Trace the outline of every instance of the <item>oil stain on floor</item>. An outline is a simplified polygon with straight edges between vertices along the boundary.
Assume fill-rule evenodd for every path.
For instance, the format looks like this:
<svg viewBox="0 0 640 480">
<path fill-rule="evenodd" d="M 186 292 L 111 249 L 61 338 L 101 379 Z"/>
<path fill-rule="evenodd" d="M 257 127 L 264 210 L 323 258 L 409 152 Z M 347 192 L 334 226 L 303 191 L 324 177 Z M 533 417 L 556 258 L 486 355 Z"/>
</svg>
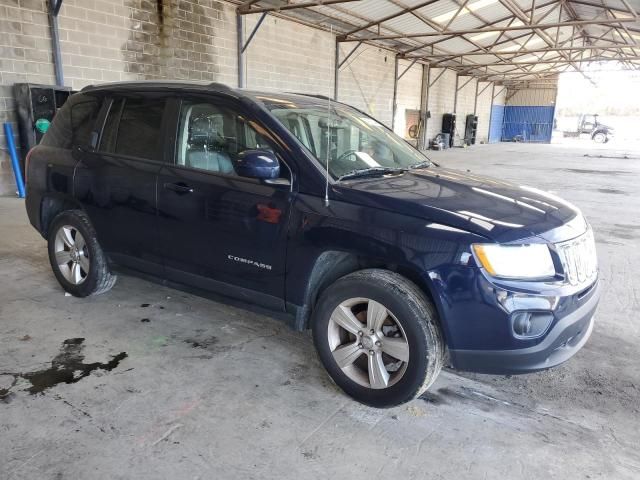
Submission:
<svg viewBox="0 0 640 480">
<path fill-rule="evenodd" d="M 11 388 L 15 386 L 20 378 L 28 381 L 32 385 L 26 389 L 30 394 L 38 394 L 56 385 L 63 383 L 69 384 L 77 382 L 91 374 L 95 370 L 100 369 L 106 371 L 110 371 L 117 367 L 127 356 L 127 352 L 122 352 L 114 356 L 106 363 L 97 362 L 89 363 L 84 363 L 85 356 L 83 352 L 85 338 L 72 338 L 63 341 L 60 351 L 51 362 L 51 367 L 41 370 L 23 373 L 0 372 L 0 376 L 8 376 L 13 377 L 13 382 L 9 388 L 0 389 L 0 401 L 9 397 Z"/>
</svg>

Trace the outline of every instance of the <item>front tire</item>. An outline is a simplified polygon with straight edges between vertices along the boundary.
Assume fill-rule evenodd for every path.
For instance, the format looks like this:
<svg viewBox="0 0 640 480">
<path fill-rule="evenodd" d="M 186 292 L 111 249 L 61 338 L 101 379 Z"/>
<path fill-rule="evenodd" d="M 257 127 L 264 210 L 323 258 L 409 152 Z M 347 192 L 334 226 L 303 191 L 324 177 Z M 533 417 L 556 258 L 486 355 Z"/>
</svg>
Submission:
<svg viewBox="0 0 640 480">
<path fill-rule="evenodd" d="M 375 407 L 392 407 L 412 400 L 425 391 L 434 381 L 442 368 L 444 357 L 444 344 L 434 307 L 419 288 L 405 277 L 386 270 L 369 269 L 356 272 L 341 278 L 323 292 L 314 311 L 312 327 L 314 342 L 323 365 L 335 383 L 357 401 Z"/>
<path fill-rule="evenodd" d="M 51 224 L 48 236 L 48 250 L 51 267 L 56 278 L 64 290 L 77 297 L 83 297 L 106 292 L 115 284 L 116 276 L 111 274 L 106 258 L 96 238 L 95 232 L 86 214 L 80 210 L 69 210 L 61 213 L 55 217 Z"/>
<path fill-rule="evenodd" d="M 598 132 L 593 136 L 593 140 L 597 143 L 605 144 L 608 140 L 608 138 L 606 134 L 602 132 Z"/>
</svg>

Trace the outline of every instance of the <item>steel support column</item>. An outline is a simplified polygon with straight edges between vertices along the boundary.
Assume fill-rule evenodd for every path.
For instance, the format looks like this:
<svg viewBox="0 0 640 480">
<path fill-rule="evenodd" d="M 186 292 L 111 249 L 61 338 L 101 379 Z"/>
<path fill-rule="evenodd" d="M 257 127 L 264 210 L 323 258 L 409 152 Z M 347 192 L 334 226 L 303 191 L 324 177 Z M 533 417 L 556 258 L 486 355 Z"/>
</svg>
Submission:
<svg viewBox="0 0 640 480">
<path fill-rule="evenodd" d="M 236 12 L 237 44 L 238 81 L 238 87 L 242 88 L 246 87 L 245 68 L 244 62 L 245 56 L 245 52 L 262 24 L 268 12 L 263 12 L 245 42 L 244 37 L 245 23 L 243 14 L 241 14 L 239 8 Z"/>
<path fill-rule="evenodd" d="M 245 86 L 244 51 L 243 47 L 244 39 L 244 19 L 242 15 L 237 10 L 236 15 L 236 27 L 237 49 L 237 64 L 238 88 L 244 88 Z"/>
<path fill-rule="evenodd" d="M 399 56 L 396 54 L 394 58 L 394 76 L 393 93 L 392 116 L 391 128 L 394 130 L 396 121 L 397 105 L 398 76 L 399 64 Z"/>
<path fill-rule="evenodd" d="M 454 100 L 453 113 L 456 113 L 457 109 L 458 91 L 459 91 L 458 87 L 459 83 L 459 75 L 456 75 L 455 88 Z"/>
<path fill-rule="evenodd" d="M 334 86 L 333 97 L 335 101 L 338 101 L 339 73 L 339 71 L 341 64 L 339 59 L 340 55 L 340 44 L 337 38 L 335 40 L 334 68 Z M 353 53 L 354 49 L 351 53 Z"/>
<path fill-rule="evenodd" d="M 429 94 L 429 84 L 430 70 L 429 66 L 423 64 L 422 67 L 421 98 L 421 109 L 420 118 L 422 123 L 422 127 L 419 132 L 417 145 L 418 149 L 425 149 L 428 147 L 427 138 L 427 129 L 429 112 L 428 108 Z"/>
<path fill-rule="evenodd" d="M 493 113 L 493 109 L 495 97 L 494 95 L 495 93 L 495 82 L 492 82 L 491 98 L 490 107 L 489 124 L 487 132 L 487 143 L 490 143 L 491 125 Z"/>
<path fill-rule="evenodd" d="M 479 85 L 479 81 L 477 78 L 476 81 L 475 95 L 474 102 L 474 109 L 473 111 L 474 117 L 477 113 L 478 93 Z"/>
<path fill-rule="evenodd" d="M 53 60 L 56 82 L 56 86 L 64 86 L 64 77 L 63 68 L 60 45 L 60 40 L 58 22 L 58 16 L 63 0 L 49 0 L 49 10 L 48 15 L 50 24 Z"/>
</svg>

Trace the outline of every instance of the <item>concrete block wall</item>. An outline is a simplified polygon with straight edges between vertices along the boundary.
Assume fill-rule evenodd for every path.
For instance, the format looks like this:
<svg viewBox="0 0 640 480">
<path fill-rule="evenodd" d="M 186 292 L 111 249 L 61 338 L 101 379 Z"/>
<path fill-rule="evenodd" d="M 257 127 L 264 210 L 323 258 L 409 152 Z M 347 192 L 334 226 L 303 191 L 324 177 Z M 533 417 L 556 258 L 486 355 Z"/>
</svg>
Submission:
<svg viewBox="0 0 640 480">
<path fill-rule="evenodd" d="M 231 5 L 214 0 L 165 0 L 161 2 L 144 0 L 64 0 L 60 15 L 61 47 L 66 83 L 76 89 L 92 83 L 126 80 L 169 78 L 232 83 L 236 81 L 236 48 L 235 11 Z"/>
<path fill-rule="evenodd" d="M 161 2 L 146 0 L 64 0 L 59 16 L 59 26 L 63 67 L 66 85 L 78 90 L 88 84 L 115 81 L 167 78 L 206 81 L 217 81 L 233 85 L 237 82 L 235 5 L 214 0 L 165 0 Z M 55 80 L 52 60 L 50 32 L 45 0 L 11 0 L 0 5 L 0 120 L 15 122 L 12 85 L 17 82 L 53 84 Z M 8 155 L 6 151 L 6 138 L 0 135 L 0 195 L 13 194 L 15 186 Z"/>
<path fill-rule="evenodd" d="M 16 119 L 12 87 L 14 83 L 27 82 L 50 84 L 54 82 L 54 72 L 52 64 L 48 20 L 45 2 L 36 0 L 14 0 L 0 4 L 0 123 L 12 122 L 17 136 Z M 6 141 L 4 130 L 0 127 L 0 195 L 14 194 L 16 190 L 9 157 L 6 150 Z"/>
<path fill-rule="evenodd" d="M 327 32 L 275 17 L 267 16 L 245 52 L 245 69 L 246 87 L 250 89 L 309 93 L 333 96 L 334 88 L 334 77 L 333 73 L 334 61 L 335 37 Z M 259 15 L 245 15 L 245 38 L 247 38 L 259 19 Z"/>
<path fill-rule="evenodd" d="M 441 131 L 442 123 L 442 117 L 444 113 L 453 113 L 454 109 L 456 76 L 456 72 L 449 69 L 444 69 L 436 68 L 430 68 L 429 75 L 429 84 L 433 84 L 429 89 L 427 110 L 431 112 L 431 117 L 427 122 L 426 135 L 429 140 L 434 138 L 436 134 Z"/>
<path fill-rule="evenodd" d="M 496 85 L 494 94 L 495 96 L 493 100 L 493 105 L 506 105 L 506 102 L 507 90 L 504 86 Z"/>
<path fill-rule="evenodd" d="M 465 128 L 466 116 L 474 113 L 475 103 L 475 98 L 477 81 L 475 78 L 466 76 L 460 76 L 458 79 L 458 87 L 461 89 L 458 91 L 455 110 L 456 116 L 456 145 L 461 144 L 465 135 Z"/>
<path fill-rule="evenodd" d="M 347 61 L 340 70 L 340 74 L 338 90 L 338 100 L 349 104 L 364 111 L 373 116 L 386 125 L 392 127 L 393 78 L 395 69 L 393 52 L 368 45 L 362 45 Z M 354 46 L 350 44 L 340 44 L 341 58 L 347 55 Z"/>
<path fill-rule="evenodd" d="M 398 75 L 403 74 L 398 82 L 396 102 L 397 105 L 396 112 L 394 129 L 395 133 L 408 140 L 412 140 L 407 134 L 407 128 L 406 110 L 416 110 L 420 111 L 421 105 L 421 94 L 422 88 L 423 66 L 417 63 L 413 65 L 408 61 L 400 60 L 399 62 Z"/>
<path fill-rule="evenodd" d="M 162 78 L 221 82 L 237 86 L 236 4 L 218 0 L 64 0 L 59 19 L 62 59 L 66 85 L 78 90 L 91 83 Z M 268 15 L 245 53 L 247 88 L 333 95 L 333 78 L 334 36 L 324 31 Z M 46 0 L 4 0 L 0 5 L 0 120 L 15 122 L 12 85 L 17 82 L 53 84 L 55 80 Z M 340 70 L 338 99 L 366 111 L 387 125 L 392 125 L 394 60 L 394 52 L 364 44 L 350 57 Z M 406 124 L 405 110 L 420 110 L 423 67 L 415 63 L 398 82 L 396 118 L 396 131 L 404 137 Z M 429 106 L 432 117 L 427 123 L 427 137 L 432 138 L 441 128 L 442 114 L 454 111 L 455 72 L 447 70 L 429 91 Z M 15 187 L 4 139 L 0 131 L 0 195 L 13 194 Z M 245 19 L 245 39 L 258 19 L 259 15 L 247 15 Z M 459 109 L 470 110 L 466 90 L 460 98 Z M 352 49 L 353 44 L 341 44 L 342 58 Z M 410 63 L 400 60 L 398 72 L 402 72 Z M 432 69 L 430 76 L 431 81 L 443 69 Z"/>
</svg>

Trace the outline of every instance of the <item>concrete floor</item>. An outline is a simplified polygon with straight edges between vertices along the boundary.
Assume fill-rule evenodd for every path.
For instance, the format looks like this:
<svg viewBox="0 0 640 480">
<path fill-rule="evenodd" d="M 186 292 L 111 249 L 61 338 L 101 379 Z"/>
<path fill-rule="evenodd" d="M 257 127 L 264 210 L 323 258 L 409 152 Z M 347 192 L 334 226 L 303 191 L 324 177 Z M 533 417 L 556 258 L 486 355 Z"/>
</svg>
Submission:
<svg viewBox="0 0 640 480">
<path fill-rule="evenodd" d="M 353 402 L 334 387 L 317 361 L 309 335 L 291 332 L 278 321 L 123 275 L 110 294 L 83 300 L 65 296 L 50 271 L 44 242 L 28 224 L 21 200 L 0 198 L 0 373 L 0 446 L 0 478 L 76 479 L 161 478 L 184 479 L 446 478 L 450 479 L 511 478 L 640 478 L 640 326 L 640 280 L 637 274 L 640 261 L 640 152 L 615 151 L 615 146 L 586 151 L 587 144 L 574 146 L 505 144 L 434 153 L 433 158 L 447 166 L 492 175 L 554 191 L 580 206 L 595 228 L 604 290 L 594 334 L 584 349 L 567 364 L 547 372 L 518 377 L 470 375 L 444 371 L 428 396 L 392 410 L 374 410 Z M 27 373 L 51 368 L 52 363 L 75 372 L 74 383 L 64 383 L 30 394 Z M 42 376 L 32 375 L 32 381 L 43 389 Z"/>
</svg>

